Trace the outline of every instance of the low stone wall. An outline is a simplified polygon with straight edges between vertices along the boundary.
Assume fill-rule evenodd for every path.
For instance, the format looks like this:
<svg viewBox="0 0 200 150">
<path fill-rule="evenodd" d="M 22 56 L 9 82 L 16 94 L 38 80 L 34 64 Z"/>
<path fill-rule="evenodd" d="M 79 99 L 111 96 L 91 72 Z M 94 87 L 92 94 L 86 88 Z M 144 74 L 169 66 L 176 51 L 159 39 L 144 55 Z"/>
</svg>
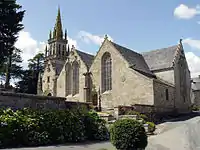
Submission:
<svg viewBox="0 0 200 150">
<path fill-rule="evenodd" d="M 89 103 L 67 101 L 66 98 L 62 97 L 43 96 L 29 94 L 19 93 L 14 93 L 10 92 L 0 91 L 0 108 L 11 108 L 14 110 L 25 108 L 40 109 L 65 109 L 74 107 L 79 106 L 84 106 L 87 108 L 89 108 Z"/>
<path fill-rule="evenodd" d="M 42 109 L 65 109 L 65 104 L 66 98 L 59 97 L 41 96 L 29 94 L 20 93 L 4 92 L 1 91 L 0 94 L 0 105 L 1 109 L 2 107 L 9 108 L 7 107 L 14 109 L 14 110 L 24 108 Z"/>
</svg>

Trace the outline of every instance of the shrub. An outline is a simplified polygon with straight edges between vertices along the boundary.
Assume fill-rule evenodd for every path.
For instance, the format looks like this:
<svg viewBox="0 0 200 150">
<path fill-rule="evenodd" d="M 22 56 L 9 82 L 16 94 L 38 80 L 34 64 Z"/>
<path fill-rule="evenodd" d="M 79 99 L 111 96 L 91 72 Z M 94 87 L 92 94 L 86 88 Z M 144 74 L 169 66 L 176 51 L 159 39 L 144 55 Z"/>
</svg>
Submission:
<svg viewBox="0 0 200 150">
<path fill-rule="evenodd" d="M 27 146 L 34 146 L 54 144 L 59 144 L 69 142 L 79 142 L 84 141 L 88 139 L 93 140 L 104 140 L 108 138 L 108 132 L 105 126 L 105 122 L 101 119 L 99 117 L 95 112 L 88 112 L 88 110 L 78 107 L 80 108 L 74 108 L 71 110 L 34 110 L 26 109 L 14 111 L 10 110 L 12 109 L 1 110 L 0 125 L 0 148 L 10 147 Z"/>
<path fill-rule="evenodd" d="M 132 149 L 135 150 L 139 148 L 143 148 L 144 149 L 147 145 L 147 136 L 144 128 L 142 124 L 137 121 L 133 119 L 124 119 L 120 120 L 117 120 L 112 126 L 110 130 L 111 140 L 111 142 L 117 149 L 122 150 L 128 150 Z"/>
<path fill-rule="evenodd" d="M 152 122 L 146 122 L 147 125 L 148 123 L 148 131 L 150 132 L 154 132 L 156 128 L 155 124 Z"/>
<path fill-rule="evenodd" d="M 86 136 L 87 136 L 89 140 L 108 140 L 109 138 L 108 130 L 105 125 L 105 120 L 101 119 L 95 111 L 91 111 L 85 116 L 85 120 L 84 121 L 86 125 Z"/>
</svg>

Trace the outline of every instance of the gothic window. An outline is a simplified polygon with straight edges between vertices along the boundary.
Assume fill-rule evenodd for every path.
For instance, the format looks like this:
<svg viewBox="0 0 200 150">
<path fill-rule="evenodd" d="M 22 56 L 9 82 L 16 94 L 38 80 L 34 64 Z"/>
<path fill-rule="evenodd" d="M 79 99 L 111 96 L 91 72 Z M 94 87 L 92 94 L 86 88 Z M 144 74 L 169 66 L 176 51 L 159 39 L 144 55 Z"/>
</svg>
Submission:
<svg viewBox="0 0 200 150">
<path fill-rule="evenodd" d="M 74 61 L 76 62 L 73 62 L 73 95 L 80 93 L 79 92 L 79 66 L 78 62 Z"/>
<path fill-rule="evenodd" d="M 165 90 L 166 100 L 169 100 L 169 94 L 168 89 Z"/>
<path fill-rule="evenodd" d="M 56 45 L 54 43 L 53 48 L 53 54 L 55 54 L 55 47 Z"/>
<path fill-rule="evenodd" d="M 62 52 L 63 57 L 65 54 L 65 45 L 63 45 Z"/>
<path fill-rule="evenodd" d="M 47 83 L 51 82 L 50 81 L 50 76 L 48 76 L 47 79 Z"/>
<path fill-rule="evenodd" d="M 72 75 L 71 64 L 69 63 L 67 63 L 65 67 L 66 73 L 66 96 L 72 94 L 72 92 L 71 94 L 72 91 L 71 86 L 72 88 L 71 83 L 72 78 L 71 73 Z"/>
<path fill-rule="evenodd" d="M 110 53 L 106 52 L 102 57 L 101 71 L 102 75 L 101 73 L 102 80 L 101 78 L 102 82 L 102 92 L 109 91 L 107 90 L 112 90 L 112 61 Z"/>
<path fill-rule="evenodd" d="M 64 51 L 63 49 L 62 54 L 64 57 Z"/>
<path fill-rule="evenodd" d="M 65 51 L 65 45 L 63 45 L 63 51 Z"/>
</svg>

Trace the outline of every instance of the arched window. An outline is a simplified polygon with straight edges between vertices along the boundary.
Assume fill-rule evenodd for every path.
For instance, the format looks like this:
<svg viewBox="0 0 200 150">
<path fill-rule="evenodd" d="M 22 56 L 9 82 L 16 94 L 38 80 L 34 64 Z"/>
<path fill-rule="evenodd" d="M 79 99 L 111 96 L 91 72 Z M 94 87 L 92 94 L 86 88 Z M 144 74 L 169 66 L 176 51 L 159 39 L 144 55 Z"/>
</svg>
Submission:
<svg viewBox="0 0 200 150">
<path fill-rule="evenodd" d="M 76 62 L 73 62 L 72 69 L 73 67 L 73 95 L 80 93 L 79 92 L 79 66 L 78 62 L 74 61 Z"/>
<path fill-rule="evenodd" d="M 102 92 L 109 91 L 107 90 L 112 90 L 112 61 L 110 53 L 106 52 L 102 57 L 101 69 L 101 73 L 102 87 Z"/>
<path fill-rule="evenodd" d="M 63 45 L 63 51 L 65 51 L 65 45 Z"/>
<path fill-rule="evenodd" d="M 53 55 L 55 55 L 55 46 L 57 45 L 53 44 L 53 48 L 52 52 L 53 50 Z"/>
<path fill-rule="evenodd" d="M 71 83 L 72 78 L 71 74 L 72 76 L 72 69 L 70 68 L 72 68 L 70 63 L 67 63 L 65 67 L 66 75 L 66 96 L 70 95 L 71 93 L 72 95 L 72 90 L 71 86 L 72 87 L 71 85 L 72 81 Z"/>
</svg>

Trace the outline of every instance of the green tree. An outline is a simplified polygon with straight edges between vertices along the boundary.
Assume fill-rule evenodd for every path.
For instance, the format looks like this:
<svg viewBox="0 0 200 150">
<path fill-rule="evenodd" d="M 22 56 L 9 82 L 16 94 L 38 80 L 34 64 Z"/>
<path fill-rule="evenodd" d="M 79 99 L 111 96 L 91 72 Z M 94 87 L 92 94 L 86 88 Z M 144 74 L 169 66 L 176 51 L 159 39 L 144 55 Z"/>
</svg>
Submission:
<svg viewBox="0 0 200 150">
<path fill-rule="evenodd" d="M 10 78 L 21 78 L 23 72 L 22 71 L 22 67 L 21 65 L 22 61 L 21 54 L 21 50 L 16 48 L 14 50 L 11 59 L 12 57 L 11 63 L 10 74 Z M 5 78 L 6 76 L 7 66 L 7 62 L 5 62 L 0 69 L 0 73 L 1 77 Z"/>
<path fill-rule="evenodd" d="M 22 8 L 21 5 L 17 4 L 16 1 L 17 0 L 0 0 L 0 43 L 0 65 L 2 65 L 6 62 L 5 61 L 7 62 L 6 77 L 6 82 L 5 86 L 8 87 L 9 87 L 11 73 L 12 61 L 12 57 L 15 47 L 14 45 L 17 40 L 19 31 L 20 31 L 24 28 L 22 23 L 21 23 L 23 19 L 25 11 L 20 9 Z"/>
<path fill-rule="evenodd" d="M 37 84 L 38 80 L 39 72 L 43 72 L 44 68 L 44 54 L 42 53 L 37 53 L 33 58 L 28 60 L 29 64 L 28 65 L 28 70 L 25 70 L 23 71 L 21 80 L 16 84 L 17 88 L 17 92 L 33 94 L 37 94 Z"/>
</svg>

